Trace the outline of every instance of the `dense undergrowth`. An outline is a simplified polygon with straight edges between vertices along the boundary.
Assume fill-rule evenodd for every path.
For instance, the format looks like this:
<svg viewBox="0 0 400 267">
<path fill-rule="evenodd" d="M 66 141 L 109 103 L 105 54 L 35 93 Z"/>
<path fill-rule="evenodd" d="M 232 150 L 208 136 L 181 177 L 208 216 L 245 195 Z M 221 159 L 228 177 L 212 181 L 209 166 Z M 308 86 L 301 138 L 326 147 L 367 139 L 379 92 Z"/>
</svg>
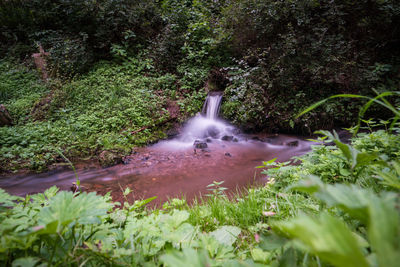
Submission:
<svg viewBox="0 0 400 267">
<path fill-rule="evenodd" d="M 200 202 L 188 205 L 184 199 L 172 199 L 164 204 L 161 209 L 149 210 L 144 206 L 153 199 L 121 203 L 112 202 L 109 195 L 103 196 L 87 193 L 59 192 L 54 186 L 42 194 L 20 197 L 10 196 L 2 190 L 0 196 L 0 244 L 0 260 L 4 266 L 51 266 L 55 265 L 90 266 L 281 266 L 397 266 L 400 254 L 399 191 L 400 185 L 400 137 L 383 130 L 361 134 L 348 145 L 342 143 L 333 135 L 326 133 L 336 145 L 316 145 L 309 154 L 299 157 L 300 165 L 289 165 L 271 160 L 263 163 L 270 180 L 265 186 L 251 189 L 244 193 L 228 198 L 219 182 L 210 187 L 210 194 Z M 122 192 L 126 197 L 132 191 L 128 189 Z M 349 158 L 348 151 L 355 156 Z"/>
<path fill-rule="evenodd" d="M 36 73 L 21 66 L 17 67 L 7 61 L 0 61 L 1 74 L 0 79 L 0 101 L 6 105 L 14 122 L 13 126 L 0 128 L 0 138 L 1 142 L 0 153 L 1 170 L 6 171 L 25 168 L 41 171 L 50 164 L 64 162 L 60 152 L 72 160 L 97 157 L 104 151 L 101 159 L 105 165 L 117 163 L 121 156 L 131 153 L 133 147 L 145 145 L 166 137 L 166 132 L 175 124 L 200 110 L 205 94 L 203 90 L 194 91 L 195 81 L 182 81 L 172 74 L 154 75 L 151 70 L 151 63 L 132 59 L 123 64 L 101 63 L 87 74 L 68 81 L 53 80 L 45 84 L 40 81 Z"/>
</svg>

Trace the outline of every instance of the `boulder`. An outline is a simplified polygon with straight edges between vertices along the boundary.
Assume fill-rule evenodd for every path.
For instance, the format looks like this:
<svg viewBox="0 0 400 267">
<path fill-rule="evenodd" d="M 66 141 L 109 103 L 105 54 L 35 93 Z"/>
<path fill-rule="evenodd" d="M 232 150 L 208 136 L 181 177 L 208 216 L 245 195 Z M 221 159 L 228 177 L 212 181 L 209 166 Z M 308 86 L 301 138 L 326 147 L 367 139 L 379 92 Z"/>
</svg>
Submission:
<svg viewBox="0 0 400 267">
<path fill-rule="evenodd" d="M 289 146 L 295 147 L 298 146 L 299 142 L 299 141 L 296 140 L 296 141 L 287 142 L 286 145 Z"/>
<path fill-rule="evenodd" d="M 228 136 L 226 135 L 222 137 L 221 140 L 226 141 L 232 141 L 233 140 L 233 136 Z"/>
<path fill-rule="evenodd" d="M 204 149 L 208 147 L 207 143 L 203 141 L 197 140 L 195 140 L 193 144 L 194 147 L 198 149 Z"/>
</svg>

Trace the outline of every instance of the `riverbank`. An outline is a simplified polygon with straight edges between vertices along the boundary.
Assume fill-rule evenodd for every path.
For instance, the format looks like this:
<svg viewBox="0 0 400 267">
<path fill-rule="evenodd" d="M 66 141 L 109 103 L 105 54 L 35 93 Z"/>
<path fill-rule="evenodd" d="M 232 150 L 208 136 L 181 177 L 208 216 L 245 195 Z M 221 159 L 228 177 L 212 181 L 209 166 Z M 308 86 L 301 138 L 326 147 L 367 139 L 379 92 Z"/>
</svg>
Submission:
<svg viewBox="0 0 400 267">
<path fill-rule="evenodd" d="M 207 94 L 206 90 L 210 89 L 207 73 L 197 76 L 190 75 L 182 77 L 169 73 L 160 73 L 152 69 L 148 69 L 145 60 L 141 58 L 121 63 L 111 62 L 100 62 L 88 73 L 67 79 L 57 78 L 49 78 L 46 82 L 41 80 L 38 72 L 23 65 L 19 65 L 6 60 L 0 60 L 0 102 L 8 109 L 14 125 L 0 127 L 0 172 L 2 176 L 28 170 L 35 172 L 46 172 L 67 163 L 66 158 L 73 163 L 98 161 L 105 168 L 122 162 L 124 157 L 134 152 L 136 148 L 146 146 L 175 135 L 183 124 L 201 110 Z M 271 132 L 280 132 L 277 128 L 262 128 L 257 131 Z M 223 100 L 222 113 L 225 114 L 226 104 Z M 286 113 L 285 117 L 294 116 Z M 226 102 L 230 101 L 227 95 Z"/>
<path fill-rule="evenodd" d="M 314 146 L 311 153 L 300 157 L 300 165 L 289 165 L 273 161 L 263 162 L 269 180 L 264 186 L 248 187 L 240 193 L 227 195 L 225 183 L 217 182 L 208 187 L 208 196 L 189 204 L 184 198 L 173 198 L 156 208 L 146 208 L 154 199 L 131 202 L 136 192 L 123 187 L 121 193 L 125 203 L 112 202 L 109 194 L 101 196 L 90 193 L 57 192 L 55 187 L 49 189 L 43 194 L 31 195 L 25 199 L 11 196 L 0 190 L 0 212 L 2 249 L 0 253 L 0 261 L 7 265 L 28 261 L 38 263 L 61 263 L 102 265 L 138 265 L 197 266 L 212 265 L 259 266 L 284 264 L 288 261 L 309 266 L 330 264 L 336 266 L 344 266 L 337 258 L 338 253 L 348 262 L 364 262 L 364 266 L 396 266 L 399 251 L 394 240 L 398 240 L 400 215 L 397 204 L 399 180 L 387 178 L 400 175 L 393 165 L 400 160 L 400 136 L 380 130 L 353 138 L 348 148 L 355 153 L 369 156 L 358 156 L 356 162 L 347 157 L 345 146 Z M 143 157 L 153 164 L 152 155 L 139 154 L 137 160 L 147 165 Z M 344 238 L 351 247 L 342 247 Z M 45 251 L 55 251 L 53 256 Z M 370 265 L 372 253 L 375 257 Z M 37 245 L 44 249 L 36 250 Z M 375 238 L 376 232 L 379 242 Z"/>
</svg>

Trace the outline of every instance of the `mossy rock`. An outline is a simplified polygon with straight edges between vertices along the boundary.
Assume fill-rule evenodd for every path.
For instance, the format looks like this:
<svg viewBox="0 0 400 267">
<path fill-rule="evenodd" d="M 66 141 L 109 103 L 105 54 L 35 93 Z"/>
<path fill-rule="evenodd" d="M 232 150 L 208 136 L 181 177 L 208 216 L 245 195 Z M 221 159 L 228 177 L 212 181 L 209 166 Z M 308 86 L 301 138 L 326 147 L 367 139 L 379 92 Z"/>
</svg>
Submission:
<svg viewBox="0 0 400 267">
<path fill-rule="evenodd" d="M 122 159 L 123 156 L 121 152 L 117 151 L 112 151 L 104 150 L 106 151 L 102 151 L 99 156 L 99 161 L 102 167 L 108 167 L 113 166 L 117 164 L 119 164 L 123 162 Z"/>
</svg>

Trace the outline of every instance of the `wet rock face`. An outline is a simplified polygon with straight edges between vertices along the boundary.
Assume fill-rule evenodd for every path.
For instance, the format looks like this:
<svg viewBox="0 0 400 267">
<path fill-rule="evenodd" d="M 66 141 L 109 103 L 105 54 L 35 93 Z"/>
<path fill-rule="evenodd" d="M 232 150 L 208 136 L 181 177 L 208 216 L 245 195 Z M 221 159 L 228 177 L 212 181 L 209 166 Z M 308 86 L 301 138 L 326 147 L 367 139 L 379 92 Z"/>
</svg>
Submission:
<svg viewBox="0 0 400 267">
<path fill-rule="evenodd" d="M 118 164 L 123 163 L 122 157 L 116 152 L 110 151 L 104 150 L 106 151 L 101 152 L 99 156 L 99 161 L 102 167 L 109 167 Z"/>
<path fill-rule="evenodd" d="M 208 146 L 206 142 L 198 140 L 195 140 L 193 144 L 194 148 L 201 149 L 206 149 Z"/>
</svg>

